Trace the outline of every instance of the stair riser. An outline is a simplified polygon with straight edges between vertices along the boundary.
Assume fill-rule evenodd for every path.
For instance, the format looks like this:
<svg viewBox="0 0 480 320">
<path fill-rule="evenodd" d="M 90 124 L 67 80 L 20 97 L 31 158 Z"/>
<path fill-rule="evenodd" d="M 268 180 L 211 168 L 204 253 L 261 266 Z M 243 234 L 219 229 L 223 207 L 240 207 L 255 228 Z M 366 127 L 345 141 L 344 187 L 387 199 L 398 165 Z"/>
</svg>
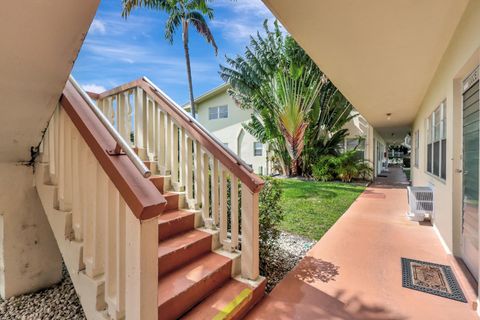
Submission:
<svg viewBox="0 0 480 320">
<path fill-rule="evenodd" d="M 166 194 L 164 196 L 167 202 L 167 206 L 166 206 L 165 210 L 174 210 L 179 208 L 180 195 L 178 194 Z"/>
<path fill-rule="evenodd" d="M 163 194 L 165 192 L 165 188 L 164 183 L 165 182 L 163 177 L 153 177 L 149 179 L 155 186 L 159 192 Z"/>
<path fill-rule="evenodd" d="M 231 262 L 225 264 L 214 273 L 207 278 L 199 282 L 198 282 L 187 291 L 181 293 L 164 303 L 158 307 L 158 318 L 166 320 L 174 319 L 178 318 L 195 305 L 210 294 L 214 290 L 219 287 L 230 278 L 231 268 Z"/>
<path fill-rule="evenodd" d="M 201 239 L 201 240 L 179 249 L 166 255 L 159 257 L 158 264 L 158 271 L 159 277 L 167 273 L 204 254 L 210 251 L 211 247 L 212 237 L 211 236 Z"/>
<path fill-rule="evenodd" d="M 175 235 L 194 229 L 195 217 L 193 214 L 187 216 L 164 223 L 160 223 L 158 226 L 158 232 L 159 242 L 163 240 L 167 239 Z"/>
</svg>

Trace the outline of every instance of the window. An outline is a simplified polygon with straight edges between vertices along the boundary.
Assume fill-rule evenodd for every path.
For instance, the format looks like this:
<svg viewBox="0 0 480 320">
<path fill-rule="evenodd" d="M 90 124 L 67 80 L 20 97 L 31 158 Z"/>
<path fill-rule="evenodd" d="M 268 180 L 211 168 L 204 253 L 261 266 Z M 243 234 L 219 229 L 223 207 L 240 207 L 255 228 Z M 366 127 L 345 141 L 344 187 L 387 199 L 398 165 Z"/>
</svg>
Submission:
<svg viewBox="0 0 480 320">
<path fill-rule="evenodd" d="M 226 105 L 222 106 L 212 107 L 209 107 L 209 120 L 220 119 L 228 118 L 228 106 Z"/>
<path fill-rule="evenodd" d="M 346 151 L 356 150 L 356 158 L 360 160 L 364 160 L 365 154 L 365 139 L 362 137 L 358 137 L 356 138 L 346 138 L 346 144 L 345 142 L 346 147 Z"/>
<path fill-rule="evenodd" d="M 442 179 L 446 179 L 446 104 L 444 100 L 428 118 L 426 124 L 427 148 L 427 172 L 428 172 Z M 417 155 L 415 155 L 415 160 L 417 160 Z"/>
<path fill-rule="evenodd" d="M 254 156 L 262 156 L 263 151 L 263 147 L 262 143 L 258 142 L 254 142 Z"/>
<path fill-rule="evenodd" d="M 414 135 L 414 165 L 417 169 L 419 166 L 419 131 L 417 130 Z"/>
</svg>

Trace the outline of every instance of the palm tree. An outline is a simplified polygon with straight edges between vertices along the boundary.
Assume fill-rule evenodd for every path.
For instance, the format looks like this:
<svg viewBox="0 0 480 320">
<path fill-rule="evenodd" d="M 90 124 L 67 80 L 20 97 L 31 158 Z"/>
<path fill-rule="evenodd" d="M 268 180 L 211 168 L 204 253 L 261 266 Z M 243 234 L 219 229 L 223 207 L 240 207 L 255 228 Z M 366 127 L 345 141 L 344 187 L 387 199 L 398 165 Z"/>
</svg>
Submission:
<svg viewBox="0 0 480 320">
<path fill-rule="evenodd" d="M 212 45 L 215 51 L 215 56 L 219 51 L 212 33 L 207 23 L 206 17 L 213 20 L 213 9 L 207 5 L 207 0 L 122 0 L 123 7 L 122 16 L 126 19 L 135 7 L 144 7 L 156 10 L 163 10 L 169 15 L 165 25 L 165 38 L 171 43 L 173 43 L 173 37 L 178 28 L 182 27 L 182 35 L 186 64 L 190 103 L 193 117 L 195 117 L 195 110 L 191 69 L 189 49 L 189 28 L 190 24 L 194 26 L 198 33 L 205 38 L 208 43 Z"/>
<path fill-rule="evenodd" d="M 298 67 L 292 64 L 288 70 L 280 70 L 270 83 L 265 86 L 265 94 L 271 93 L 271 109 L 286 143 L 288 153 L 291 159 L 290 165 L 291 169 L 290 174 L 294 176 L 298 175 L 299 161 L 304 147 L 305 133 L 309 124 L 309 117 L 312 109 L 320 94 L 323 82 L 316 71 L 314 65 L 310 65 Z"/>
</svg>

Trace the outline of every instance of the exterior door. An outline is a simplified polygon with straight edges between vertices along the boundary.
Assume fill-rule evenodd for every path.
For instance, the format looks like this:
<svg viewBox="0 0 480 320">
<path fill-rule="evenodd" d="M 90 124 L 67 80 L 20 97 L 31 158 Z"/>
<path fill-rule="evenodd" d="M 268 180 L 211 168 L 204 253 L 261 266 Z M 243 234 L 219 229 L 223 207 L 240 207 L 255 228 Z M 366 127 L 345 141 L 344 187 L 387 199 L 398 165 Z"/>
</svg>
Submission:
<svg viewBox="0 0 480 320">
<path fill-rule="evenodd" d="M 479 111 L 479 91 L 478 68 L 463 82 L 463 131 L 463 204 L 462 227 L 462 238 L 463 242 L 462 255 L 464 261 L 471 272 L 478 281 L 479 259 L 479 242 L 478 238 L 479 234 L 479 147 L 479 126 L 480 122 Z"/>
</svg>

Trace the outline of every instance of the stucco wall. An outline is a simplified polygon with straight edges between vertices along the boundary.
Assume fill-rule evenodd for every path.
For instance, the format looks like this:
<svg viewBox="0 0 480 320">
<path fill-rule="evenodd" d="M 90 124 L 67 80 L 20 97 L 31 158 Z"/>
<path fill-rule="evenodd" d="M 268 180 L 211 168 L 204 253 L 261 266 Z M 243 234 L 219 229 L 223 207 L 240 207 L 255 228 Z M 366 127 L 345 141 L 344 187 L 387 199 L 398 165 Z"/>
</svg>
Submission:
<svg viewBox="0 0 480 320">
<path fill-rule="evenodd" d="M 211 132 L 224 143 L 228 143 L 228 147 L 238 155 L 248 164 L 252 165 L 253 169 L 256 173 L 261 173 L 266 174 L 266 147 L 263 148 L 262 156 L 254 156 L 254 142 L 257 141 L 253 136 L 244 131 L 243 139 L 240 139 L 243 128 L 242 123 L 250 121 L 250 112 L 239 108 L 228 94 L 224 91 L 213 97 L 207 100 L 197 104 L 197 118 L 202 125 Z M 228 118 L 224 119 L 217 119 L 209 120 L 209 107 L 218 107 L 216 106 L 228 105 Z"/>
<path fill-rule="evenodd" d="M 5 298 L 28 292 L 34 291 L 48 287 L 61 280 L 61 272 L 62 264 L 61 255 L 34 185 L 34 180 L 32 168 L 14 163 L 0 163 L 0 212 L 0 295 Z"/>
<path fill-rule="evenodd" d="M 455 169 L 461 169 L 461 140 L 461 83 L 466 75 L 472 71 L 479 62 L 478 49 L 480 45 L 480 1 L 471 0 L 459 25 L 456 30 L 447 50 L 444 55 L 420 107 L 413 125 L 412 134 L 418 130 L 420 134 L 419 141 L 419 167 L 415 168 L 412 162 L 412 173 L 413 185 L 430 185 L 435 189 L 434 224 L 444 241 L 445 245 L 457 255 L 461 252 L 461 236 L 462 192 L 461 185 L 462 174 Z M 425 120 L 444 99 L 446 99 L 447 129 L 447 153 L 446 180 L 442 181 L 426 172 L 426 135 Z"/>
</svg>

